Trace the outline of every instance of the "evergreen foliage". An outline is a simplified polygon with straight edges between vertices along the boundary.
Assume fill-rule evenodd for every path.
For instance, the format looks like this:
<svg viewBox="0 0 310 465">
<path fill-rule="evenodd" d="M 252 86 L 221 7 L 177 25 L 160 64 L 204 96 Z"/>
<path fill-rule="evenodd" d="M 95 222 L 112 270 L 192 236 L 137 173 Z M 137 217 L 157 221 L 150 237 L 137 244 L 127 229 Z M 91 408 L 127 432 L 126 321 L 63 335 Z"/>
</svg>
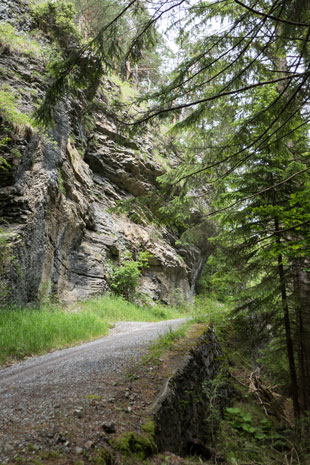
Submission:
<svg viewBox="0 0 310 465">
<path fill-rule="evenodd" d="M 104 10 L 107 6 L 108 14 L 103 16 L 103 22 L 94 27 L 95 35 L 91 36 L 84 34 L 83 40 L 72 20 L 76 13 L 72 5 L 60 0 L 55 3 L 50 1 L 45 4 L 37 6 L 33 11 L 38 24 L 44 31 L 48 31 L 52 21 L 52 35 L 59 42 L 63 55 L 51 66 L 53 81 L 46 93 L 44 101 L 35 113 L 37 122 L 45 127 L 52 123 L 56 104 L 66 95 L 75 95 L 83 88 L 87 100 L 92 101 L 98 89 L 101 79 L 115 69 L 129 79 L 129 62 L 133 65 L 141 61 L 147 50 L 153 50 L 157 44 L 158 36 L 147 9 L 144 4 L 134 0 L 125 6 L 121 3 L 111 1 L 99 3 Z M 97 6 L 99 2 L 86 5 L 86 12 L 91 8 Z M 90 26 L 86 24 L 86 29 Z"/>
<path fill-rule="evenodd" d="M 262 2 L 256 2 L 256 8 L 264 14 L 256 16 L 250 3 L 235 2 L 241 7 L 232 8 L 228 1 L 220 4 L 200 4 L 199 15 L 190 17 L 180 34 L 189 58 L 181 62 L 170 85 L 156 93 L 161 105 L 142 120 L 156 114 L 163 115 L 173 110 L 183 111 L 174 129 L 185 149 L 185 155 L 179 167 L 162 178 L 166 185 L 177 184 L 182 186 L 181 195 L 188 200 L 194 188 L 210 186 L 214 201 L 209 216 L 218 213 L 217 220 L 220 224 L 216 245 L 218 250 L 213 266 L 217 268 L 215 276 L 209 276 L 209 284 L 216 292 L 219 285 L 223 297 L 228 294 L 235 295 L 236 311 L 243 312 L 244 319 L 262 344 L 277 338 L 286 349 L 291 382 L 290 387 L 296 417 L 309 411 L 308 375 L 310 371 L 308 342 L 309 313 L 305 303 L 310 287 L 308 260 L 309 254 L 309 203 L 296 200 L 307 197 L 309 177 L 308 106 L 307 70 L 308 51 L 307 31 L 290 23 L 284 2 L 269 2 L 270 11 Z M 223 20 L 226 24 L 225 33 L 218 36 L 201 33 L 202 28 L 193 26 L 205 24 L 212 18 Z M 193 195 L 191 199 L 194 205 L 197 196 Z M 224 95 L 229 96 L 229 100 L 223 100 Z M 276 12 L 280 19 L 273 19 Z M 282 40 L 285 33 L 289 40 Z"/>
<path fill-rule="evenodd" d="M 33 5 L 31 11 L 36 26 L 40 29 L 53 40 L 58 43 L 62 51 L 66 54 L 73 48 L 77 47 L 81 41 L 81 37 L 77 27 L 74 22 L 75 14 L 74 5 L 63 0 L 58 0 L 57 2 L 47 1 Z"/>
</svg>

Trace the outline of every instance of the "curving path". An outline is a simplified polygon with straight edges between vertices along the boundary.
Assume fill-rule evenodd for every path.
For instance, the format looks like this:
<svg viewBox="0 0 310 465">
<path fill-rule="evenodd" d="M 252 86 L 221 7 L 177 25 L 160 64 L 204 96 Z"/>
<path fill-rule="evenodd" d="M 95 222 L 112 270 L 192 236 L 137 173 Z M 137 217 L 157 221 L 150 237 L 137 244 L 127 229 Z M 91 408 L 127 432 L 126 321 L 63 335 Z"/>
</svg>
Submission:
<svg viewBox="0 0 310 465">
<path fill-rule="evenodd" d="M 131 362 L 142 356 L 145 352 L 150 342 L 155 340 L 158 336 L 172 329 L 176 329 L 185 319 L 163 321 L 158 323 L 126 322 L 117 323 L 108 336 L 100 339 L 71 348 L 57 351 L 41 356 L 32 358 L 10 367 L 0 369 L 0 461 L 7 462 L 10 457 L 14 457 L 15 452 L 22 449 L 28 441 L 36 437 L 39 431 L 46 429 L 51 430 L 60 421 L 59 412 L 65 417 L 72 413 L 81 399 L 99 392 L 106 398 L 106 402 L 113 402 L 113 398 L 109 398 L 109 387 L 116 383 L 114 380 L 118 373 L 131 366 Z"/>
</svg>

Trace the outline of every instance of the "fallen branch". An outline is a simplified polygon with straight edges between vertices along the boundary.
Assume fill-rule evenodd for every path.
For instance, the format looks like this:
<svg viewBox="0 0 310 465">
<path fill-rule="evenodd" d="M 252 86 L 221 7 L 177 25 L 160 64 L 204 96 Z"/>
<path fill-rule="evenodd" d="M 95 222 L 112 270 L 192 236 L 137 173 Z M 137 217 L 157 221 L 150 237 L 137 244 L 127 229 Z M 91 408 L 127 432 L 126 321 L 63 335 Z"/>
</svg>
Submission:
<svg viewBox="0 0 310 465">
<path fill-rule="evenodd" d="M 275 386 L 270 386 L 264 385 L 261 379 L 260 374 L 260 370 L 258 367 L 250 374 L 249 381 L 249 392 L 253 393 L 256 397 L 260 404 L 264 410 L 266 416 L 274 416 L 280 421 L 284 421 L 285 424 L 292 425 L 287 415 L 282 412 L 285 409 L 279 409 L 279 403 L 284 404 L 285 400 L 282 396 L 274 391 Z M 275 403 L 278 406 L 275 409 Z"/>
</svg>

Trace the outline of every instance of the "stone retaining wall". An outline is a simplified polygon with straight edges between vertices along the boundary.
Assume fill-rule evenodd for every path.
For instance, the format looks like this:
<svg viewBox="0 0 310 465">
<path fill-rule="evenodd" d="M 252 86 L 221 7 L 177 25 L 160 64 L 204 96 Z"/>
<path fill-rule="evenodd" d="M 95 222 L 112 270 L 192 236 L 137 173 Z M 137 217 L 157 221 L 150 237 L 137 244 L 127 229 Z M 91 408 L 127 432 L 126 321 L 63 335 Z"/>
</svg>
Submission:
<svg viewBox="0 0 310 465">
<path fill-rule="evenodd" d="M 155 425 L 155 438 L 159 449 L 172 452 L 181 455 L 192 453 L 197 449 L 199 455 L 208 455 L 208 449 L 205 445 L 210 444 L 212 436 L 216 429 L 221 411 L 229 401 L 231 390 L 228 383 L 223 362 L 223 357 L 220 346 L 212 329 L 208 328 L 199 339 L 198 343 L 183 359 L 181 364 L 167 382 L 153 408 L 153 413 Z"/>
</svg>

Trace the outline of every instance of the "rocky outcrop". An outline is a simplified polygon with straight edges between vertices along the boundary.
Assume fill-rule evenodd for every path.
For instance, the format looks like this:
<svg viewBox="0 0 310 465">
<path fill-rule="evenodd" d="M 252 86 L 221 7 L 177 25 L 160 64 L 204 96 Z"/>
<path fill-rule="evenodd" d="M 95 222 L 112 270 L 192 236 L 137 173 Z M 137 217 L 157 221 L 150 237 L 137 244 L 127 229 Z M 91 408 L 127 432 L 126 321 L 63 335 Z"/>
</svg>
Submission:
<svg viewBox="0 0 310 465">
<path fill-rule="evenodd" d="M 141 281 L 141 292 L 146 293 L 151 299 L 171 302 L 177 299 L 191 300 L 195 283 L 205 261 L 206 253 L 192 246 L 177 248 L 175 242 L 179 237 L 167 229 L 142 220 L 137 223 L 128 215 L 112 212 L 118 201 L 148 194 L 157 190 L 156 178 L 164 172 L 163 167 L 155 160 L 151 133 L 143 137 L 129 137 L 121 133 L 114 122 L 97 109 L 90 116 L 93 123 L 91 130 L 86 131 L 78 102 L 63 101 L 55 113 L 55 124 L 49 134 L 45 135 L 26 126 L 17 128 L 1 114 L 0 138 L 2 142 L 9 132 L 9 139 L 0 146 L 0 156 L 7 161 L 0 168 L 0 214 L 2 241 L 0 247 L 5 243 L 6 253 L 0 273 L 1 278 L 0 301 L 28 302 L 53 297 L 67 301 L 84 298 L 109 290 L 110 266 L 118 264 L 125 251 L 130 251 L 135 258 L 139 251 L 149 251 L 151 255 L 149 267 L 143 274 Z M 43 80 L 45 59 L 35 58 L 21 50 L 6 48 L 0 59 L 0 69 L 8 68 L 8 72 L 4 77 L 5 90 L 18 96 L 18 109 L 29 115 L 33 109 L 35 100 L 42 97 L 46 85 Z M 20 34 L 26 34 L 31 25 L 28 20 L 26 32 L 19 23 L 20 14 L 26 15 L 26 4 L 20 0 L 5 0 L 4 7 L 14 3 L 14 8 L 0 8 L 0 19 L 14 25 Z"/>
</svg>

